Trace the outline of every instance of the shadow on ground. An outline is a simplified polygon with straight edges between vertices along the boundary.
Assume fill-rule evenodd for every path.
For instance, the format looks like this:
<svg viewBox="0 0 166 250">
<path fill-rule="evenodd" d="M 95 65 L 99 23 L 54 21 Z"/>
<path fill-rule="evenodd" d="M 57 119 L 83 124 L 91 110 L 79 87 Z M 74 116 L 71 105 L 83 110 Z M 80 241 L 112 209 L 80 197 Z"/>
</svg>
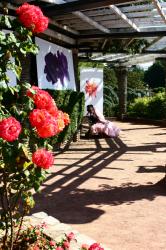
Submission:
<svg viewBox="0 0 166 250">
<path fill-rule="evenodd" d="M 90 222 L 96 219 L 106 212 L 102 208 L 103 205 L 118 206 L 122 204 L 130 205 L 135 202 L 143 199 L 152 200 L 158 195 L 163 196 L 166 194 L 165 189 L 158 184 L 147 183 L 147 185 L 141 185 L 138 183 L 128 183 L 124 184 L 119 187 L 103 184 L 99 186 L 99 190 L 84 189 L 80 189 L 79 186 L 91 178 L 100 178 L 104 183 L 104 179 L 111 180 L 109 177 L 99 177 L 95 175 L 103 169 L 111 168 L 110 162 L 119 160 L 123 160 L 118 158 L 127 152 L 128 153 L 140 152 L 144 154 L 157 151 L 157 149 L 166 147 L 165 143 L 146 144 L 142 146 L 135 146 L 129 147 L 119 138 L 104 138 L 105 141 L 108 147 L 103 147 L 103 145 L 99 139 L 95 139 L 95 147 L 91 148 L 90 145 L 91 140 L 87 146 L 81 149 L 81 148 L 73 146 L 67 150 L 67 154 L 71 152 L 73 156 L 77 153 L 83 155 L 79 159 L 75 159 L 74 163 L 65 165 L 66 167 L 52 174 L 48 177 L 48 181 L 52 179 L 52 184 L 44 184 L 42 192 L 35 195 L 36 205 L 32 212 L 36 212 L 43 211 L 65 223 L 74 224 L 81 224 Z M 144 166 L 140 166 L 137 172 L 140 173 L 144 173 L 152 171 L 155 172 L 162 171 L 162 166 L 154 166 L 152 168 Z M 68 174 L 64 173 L 71 168 L 74 167 L 74 170 Z M 124 168 L 115 168 L 119 171 L 124 171 Z M 56 179 L 56 176 L 60 176 L 60 179 Z M 63 160 L 62 160 L 62 164 L 64 167 Z M 165 170 L 163 166 L 163 173 Z"/>
</svg>

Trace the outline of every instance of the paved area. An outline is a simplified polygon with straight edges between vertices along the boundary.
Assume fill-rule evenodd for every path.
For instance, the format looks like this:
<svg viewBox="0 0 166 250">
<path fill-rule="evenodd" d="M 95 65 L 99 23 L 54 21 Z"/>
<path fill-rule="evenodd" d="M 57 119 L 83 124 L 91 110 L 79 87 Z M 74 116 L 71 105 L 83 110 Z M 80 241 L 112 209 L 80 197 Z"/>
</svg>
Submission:
<svg viewBox="0 0 166 250">
<path fill-rule="evenodd" d="M 33 212 L 45 212 L 49 215 L 55 217 L 62 222 L 70 225 L 74 228 L 82 233 L 87 235 L 106 245 L 113 250 L 166 250 L 166 188 L 157 184 L 155 184 L 165 176 L 166 152 L 166 128 L 161 128 L 156 126 L 121 123 L 116 123 L 122 130 L 120 138 L 114 139 L 109 138 L 88 140 L 83 139 L 77 143 L 73 143 L 67 151 L 61 154 L 56 154 L 55 164 L 47 180 L 42 187 L 41 193 L 36 195 L 36 206 Z"/>
</svg>

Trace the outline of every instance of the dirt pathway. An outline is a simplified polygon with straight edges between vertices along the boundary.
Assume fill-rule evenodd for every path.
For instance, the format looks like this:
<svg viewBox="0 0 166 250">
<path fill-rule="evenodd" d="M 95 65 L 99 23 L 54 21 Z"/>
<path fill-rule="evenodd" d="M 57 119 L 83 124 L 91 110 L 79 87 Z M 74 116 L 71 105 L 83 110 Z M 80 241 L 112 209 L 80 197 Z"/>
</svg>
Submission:
<svg viewBox="0 0 166 250">
<path fill-rule="evenodd" d="M 50 176 L 43 186 L 41 194 L 36 195 L 37 201 L 35 211 L 44 211 L 57 218 L 62 222 L 70 224 L 76 229 L 105 244 L 113 250 L 166 250 L 166 190 L 158 185 L 154 185 L 165 176 L 166 152 L 166 128 L 161 128 L 156 126 L 142 125 L 135 125 L 127 123 L 116 123 L 123 131 L 120 138 L 116 139 L 109 139 L 83 140 L 72 145 L 69 150 L 56 156 L 55 165 Z"/>
</svg>

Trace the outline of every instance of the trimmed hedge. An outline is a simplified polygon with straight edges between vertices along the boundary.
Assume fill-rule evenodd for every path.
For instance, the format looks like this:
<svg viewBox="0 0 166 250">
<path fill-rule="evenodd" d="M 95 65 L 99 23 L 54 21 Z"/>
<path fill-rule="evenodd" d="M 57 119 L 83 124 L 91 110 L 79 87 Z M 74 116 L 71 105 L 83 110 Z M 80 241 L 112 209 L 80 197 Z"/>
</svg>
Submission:
<svg viewBox="0 0 166 250">
<path fill-rule="evenodd" d="M 50 138 L 52 144 L 59 143 L 63 143 L 61 142 L 67 141 L 73 138 L 74 134 L 77 132 L 81 125 L 84 114 L 85 101 L 85 97 L 83 92 L 78 92 L 70 90 L 47 90 L 49 89 L 45 90 L 48 91 L 54 99 L 59 109 L 69 114 L 71 122 L 57 137 Z"/>
<path fill-rule="evenodd" d="M 160 119 L 166 119 L 166 94 L 164 93 L 159 93 L 157 94 L 156 94 L 152 97 L 150 97 L 136 98 L 133 103 L 130 104 L 128 108 L 128 115 L 129 117 L 140 118 L 146 118 L 159 120 Z"/>
</svg>

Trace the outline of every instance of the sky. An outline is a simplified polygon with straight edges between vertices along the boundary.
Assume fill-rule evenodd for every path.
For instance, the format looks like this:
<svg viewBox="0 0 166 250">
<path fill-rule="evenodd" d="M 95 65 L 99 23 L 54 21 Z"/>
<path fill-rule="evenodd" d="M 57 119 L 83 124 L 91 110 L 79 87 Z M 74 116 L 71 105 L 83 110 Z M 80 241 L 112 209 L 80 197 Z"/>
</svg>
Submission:
<svg viewBox="0 0 166 250">
<path fill-rule="evenodd" d="M 155 62 L 152 61 L 150 62 L 138 64 L 139 66 L 145 70 L 146 70 Z"/>
</svg>

